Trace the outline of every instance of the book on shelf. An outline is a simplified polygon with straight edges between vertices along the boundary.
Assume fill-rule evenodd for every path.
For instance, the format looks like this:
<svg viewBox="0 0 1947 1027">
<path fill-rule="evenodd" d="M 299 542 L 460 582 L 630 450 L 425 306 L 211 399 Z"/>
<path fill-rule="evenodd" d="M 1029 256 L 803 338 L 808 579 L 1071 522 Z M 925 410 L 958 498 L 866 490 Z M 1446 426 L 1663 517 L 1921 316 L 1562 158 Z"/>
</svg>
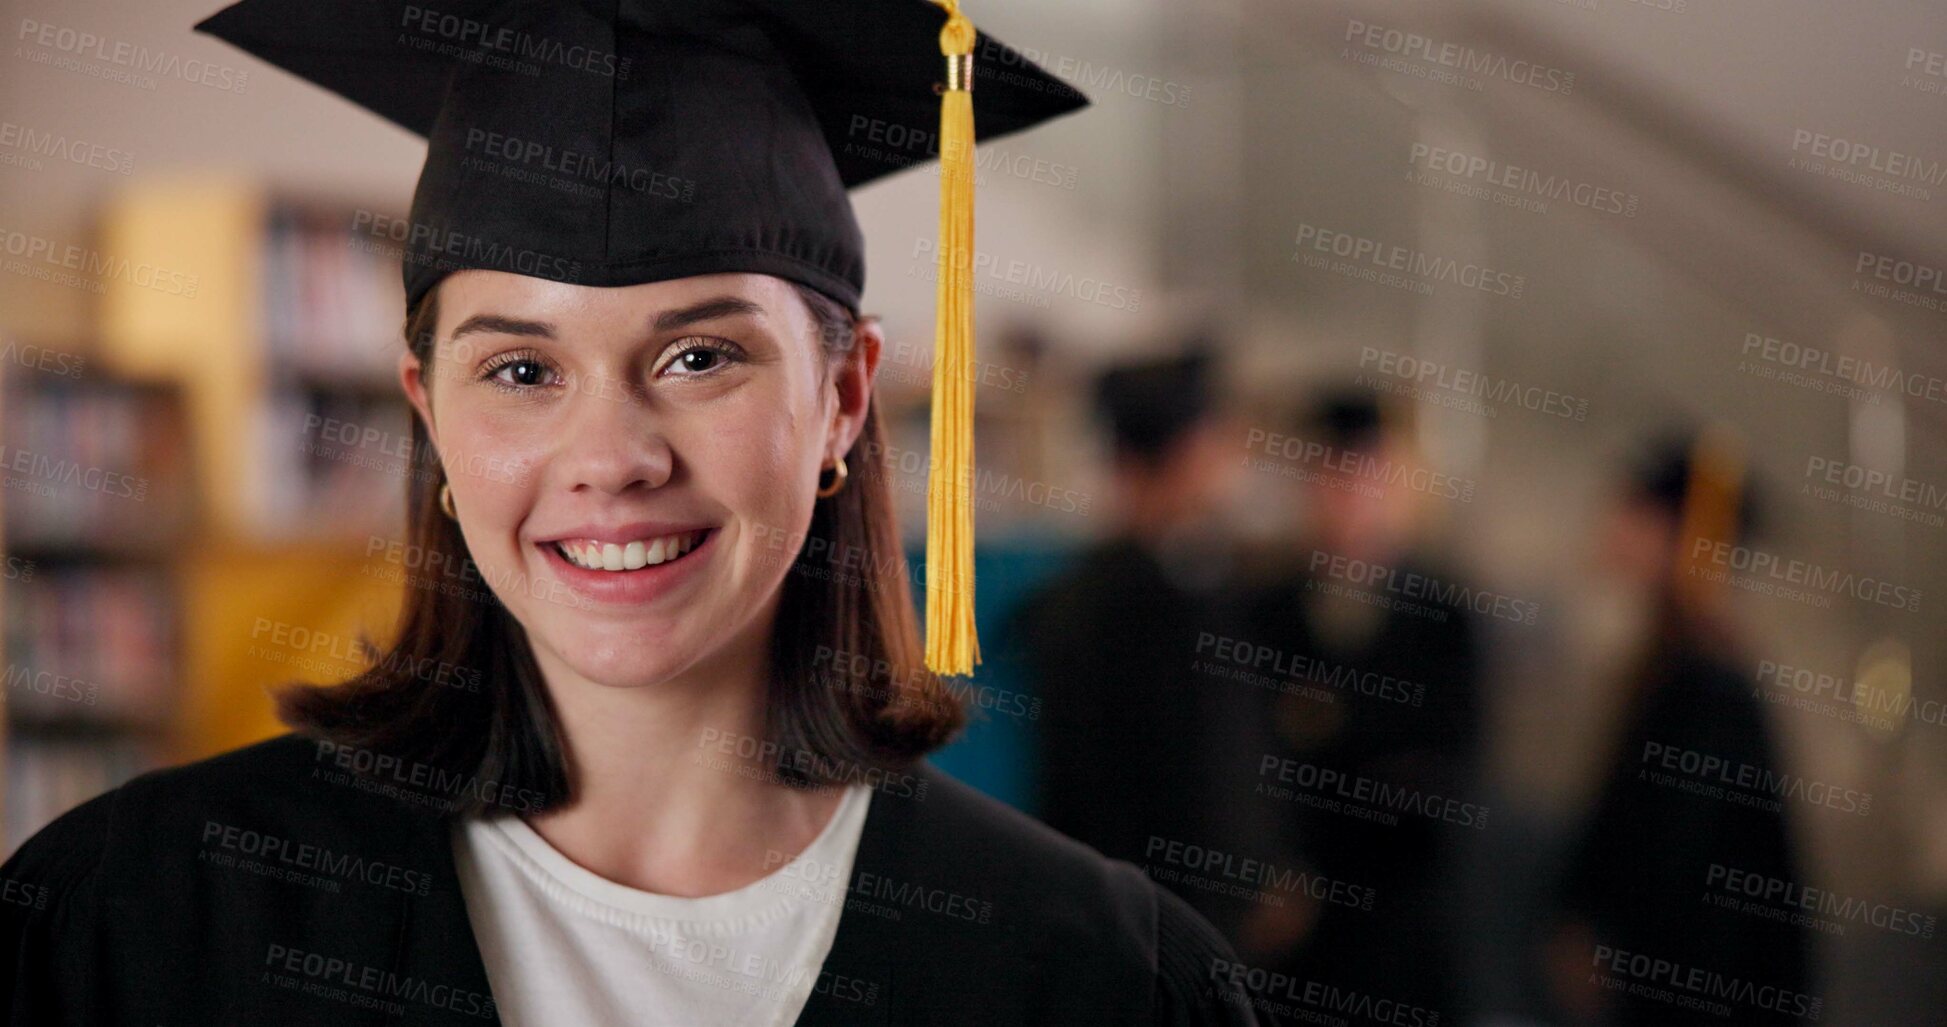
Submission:
<svg viewBox="0 0 1947 1027">
<path fill-rule="evenodd" d="M 7 553 L 3 614 L 6 661 L 0 672 L 6 716 L 5 847 L 10 849 L 66 809 L 155 765 L 180 695 L 180 605 L 172 568 L 194 515 L 187 417 L 180 391 L 170 386 L 94 375 L 78 379 L 20 371 L 0 385 L 0 444 L 6 472 L 4 537 Z"/>
<path fill-rule="evenodd" d="M 399 265 L 389 240 L 364 237 L 356 229 L 351 211 L 282 201 L 270 207 L 263 240 L 264 338 L 270 368 L 319 380 L 383 384 L 393 377 L 399 337 L 404 315 Z"/>
<path fill-rule="evenodd" d="M 121 552 L 140 551 L 164 544 L 188 524 L 191 498 L 187 428 L 180 400 L 169 387 L 108 380 L 22 375 L 9 379 L 0 442 L 7 482 L 7 538 L 10 551 L 89 547 Z"/>
</svg>

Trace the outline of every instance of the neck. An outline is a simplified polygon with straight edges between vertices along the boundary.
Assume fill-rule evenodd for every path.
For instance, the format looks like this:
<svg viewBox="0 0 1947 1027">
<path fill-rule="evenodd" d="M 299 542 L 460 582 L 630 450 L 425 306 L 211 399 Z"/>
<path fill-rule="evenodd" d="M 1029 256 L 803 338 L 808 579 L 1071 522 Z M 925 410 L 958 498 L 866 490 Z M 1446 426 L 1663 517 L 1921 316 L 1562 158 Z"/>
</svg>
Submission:
<svg viewBox="0 0 1947 1027">
<path fill-rule="evenodd" d="M 727 646 L 721 658 L 650 686 L 617 689 L 584 679 L 551 655 L 536 654 L 564 733 L 576 799 L 529 821 L 534 830 L 572 861 L 608 879 L 646 891 L 683 896 L 715 894 L 739 888 L 766 875 L 810 845 L 829 820 L 843 793 L 838 789 L 799 790 L 777 782 L 772 763 L 757 757 L 765 748 L 768 690 L 768 623 L 750 632 L 756 643 Z"/>
</svg>

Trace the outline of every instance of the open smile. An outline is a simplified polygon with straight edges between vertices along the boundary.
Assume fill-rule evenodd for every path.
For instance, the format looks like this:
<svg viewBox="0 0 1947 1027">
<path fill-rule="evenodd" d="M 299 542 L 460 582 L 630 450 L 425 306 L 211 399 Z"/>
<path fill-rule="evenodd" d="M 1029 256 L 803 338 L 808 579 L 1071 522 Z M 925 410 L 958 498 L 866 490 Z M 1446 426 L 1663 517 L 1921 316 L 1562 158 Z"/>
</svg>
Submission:
<svg viewBox="0 0 1947 1027">
<path fill-rule="evenodd" d="M 637 604 L 651 601 L 694 576 L 707 560 L 720 529 L 713 527 L 637 539 L 606 541 L 583 538 L 567 538 L 534 543 L 557 578 L 585 597 L 602 603 Z"/>
<path fill-rule="evenodd" d="M 626 572 L 677 561 L 703 543 L 711 528 L 630 541 L 624 544 L 586 539 L 561 539 L 549 543 L 569 562 L 582 569 L 611 572 Z"/>
</svg>

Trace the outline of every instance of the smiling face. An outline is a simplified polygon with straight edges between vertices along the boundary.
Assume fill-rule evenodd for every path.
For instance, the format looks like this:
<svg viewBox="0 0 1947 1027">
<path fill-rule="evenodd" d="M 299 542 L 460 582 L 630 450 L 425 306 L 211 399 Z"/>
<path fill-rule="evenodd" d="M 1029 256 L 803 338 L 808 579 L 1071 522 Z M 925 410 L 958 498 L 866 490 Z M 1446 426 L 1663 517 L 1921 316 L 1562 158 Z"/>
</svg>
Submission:
<svg viewBox="0 0 1947 1027">
<path fill-rule="evenodd" d="M 869 323 L 843 355 L 828 356 L 811 312 L 793 284 L 760 274 L 718 274 L 618 288 L 580 286 L 496 271 L 468 270 L 441 282 L 432 366 L 424 369 L 410 352 L 400 361 L 401 380 L 441 457 L 466 545 L 485 580 L 525 629 L 538 663 L 552 685 L 569 675 L 609 687 L 639 687 L 718 667 L 746 666 L 766 653 L 784 574 L 811 520 L 820 471 L 849 449 L 863 425 L 882 339 Z"/>
</svg>

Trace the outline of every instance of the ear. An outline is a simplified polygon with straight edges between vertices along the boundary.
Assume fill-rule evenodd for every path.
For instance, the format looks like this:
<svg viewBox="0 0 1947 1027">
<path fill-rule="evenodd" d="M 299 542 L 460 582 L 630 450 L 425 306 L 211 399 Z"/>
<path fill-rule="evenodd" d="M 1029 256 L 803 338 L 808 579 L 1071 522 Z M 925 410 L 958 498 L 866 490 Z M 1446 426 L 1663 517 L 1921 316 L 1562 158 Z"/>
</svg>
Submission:
<svg viewBox="0 0 1947 1027">
<path fill-rule="evenodd" d="M 415 354 L 408 350 L 400 354 L 398 370 L 401 385 L 417 416 L 422 422 L 435 451 L 438 452 L 438 437 L 432 416 L 429 388 L 421 361 Z"/>
<path fill-rule="evenodd" d="M 832 384 L 838 399 L 831 423 L 832 455 L 839 456 L 848 453 L 861 432 L 870 407 L 876 375 L 884 347 L 884 334 L 876 318 L 860 319 L 856 326 L 853 344 L 840 358 L 833 370 Z"/>
</svg>

